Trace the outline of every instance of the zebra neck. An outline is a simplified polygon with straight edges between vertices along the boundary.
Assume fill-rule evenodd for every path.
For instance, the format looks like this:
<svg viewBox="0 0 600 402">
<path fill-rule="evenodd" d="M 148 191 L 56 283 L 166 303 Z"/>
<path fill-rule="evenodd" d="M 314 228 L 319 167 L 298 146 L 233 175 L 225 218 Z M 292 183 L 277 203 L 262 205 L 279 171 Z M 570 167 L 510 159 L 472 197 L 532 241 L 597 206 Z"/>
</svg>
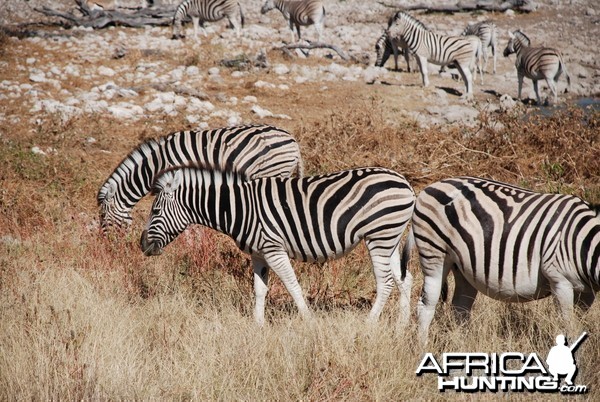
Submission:
<svg viewBox="0 0 600 402">
<path fill-rule="evenodd" d="M 206 226 L 228 235 L 236 239 L 238 235 L 240 222 L 249 214 L 247 202 L 248 184 L 233 174 L 215 171 L 204 170 L 199 172 L 197 181 L 190 183 L 187 192 L 182 192 L 182 202 L 191 212 L 192 222 Z"/>
</svg>

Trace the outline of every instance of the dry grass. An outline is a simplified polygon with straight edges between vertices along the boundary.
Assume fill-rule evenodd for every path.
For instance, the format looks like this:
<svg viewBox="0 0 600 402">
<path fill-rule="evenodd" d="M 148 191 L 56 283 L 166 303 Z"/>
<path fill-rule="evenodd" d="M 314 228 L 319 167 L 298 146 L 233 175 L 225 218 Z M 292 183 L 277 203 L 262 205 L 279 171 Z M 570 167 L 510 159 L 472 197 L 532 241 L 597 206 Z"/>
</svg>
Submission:
<svg viewBox="0 0 600 402">
<path fill-rule="evenodd" d="M 388 304 L 381 324 L 369 327 L 364 321 L 375 292 L 368 256 L 363 246 L 344 259 L 324 264 L 295 264 L 309 301 L 317 311 L 316 319 L 308 323 L 299 319 L 289 297 L 277 279 L 273 279 L 268 301 L 268 327 L 259 330 L 252 321 L 252 280 L 249 258 L 238 252 L 228 238 L 196 228 L 177 239 L 161 258 L 147 259 L 138 251 L 137 240 L 147 202 L 137 209 L 131 234 L 103 239 L 97 235 L 94 198 L 98 186 L 119 157 L 83 145 L 91 127 L 101 146 L 108 147 L 116 122 L 78 119 L 65 125 L 49 116 L 45 125 L 36 131 L 36 143 L 57 148 L 57 154 L 44 157 L 31 154 L 29 136 L 3 138 L 0 150 L 3 162 L 0 198 L 2 237 L 0 248 L 0 399 L 251 399 L 358 400 L 441 399 L 433 377 L 416 378 L 414 373 L 423 351 L 418 348 L 413 327 L 405 333 L 395 331 L 395 298 Z M 304 123 L 296 130 L 311 174 L 352 166 L 381 164 L 405 172 L 417 188 L 445 176 L 467 173 L 486 175 L 540 189 L 567 191 L 599 203 L 598 118 L 572 109 L 554 118 L 525 120 L 517 116 L 495 116 L 504 128 L 494 129 L 487 123 L 476 129 L 420 130 L 409 122 L 390 126 L 377 113 L 376 103 L 363 111 L 344 116 L 334 112 L 326 122 Z M 471 324 L 456 328 L 446 305 L 440 307 L 432 328 L 433 339 L 427 351 L 536 352 L 545 357 L 555 335 L 562 330 L 554 318 L 557 312 L 550 300 L 523 305 L 507 305 L 479 297 Z M 596 362 L 600 360 L 600 315 L 597 304 L 583 319 L 582 327 L 592 333 L 578 357 L 580 372 L 578 382 L 589 386 L 592 400 L 600 386 Z M 132 132 L 130 141 L 112 146 L 115 154 L 124 153 L 141 135 L 133 128 L 123 128 Z M 412 297 L 416 301 L 420 276 L 413 265 L 417 282 Z M 460 399 L 470 399 L 470 395 L 455 395 Z"/>
<path fill-rule="evenodd" d="M 389 301 L 380 324 L 371 327 L 364 322 L 375 293 L 369 257 L 362 245 L 346 258 L 324 264 L 294 264 L 306 295 L 317 314 L 312 322 L 301 321 L 290 298 L 278 279 L 273 277 L 267 303 L 267 326 L 259 330 L 252 321 L 252 278 L 249 258 L 238 251 L 228 237 L 194 228 L 176 240 L 160 258 L 145 258 L 138 249 L 138 238 L 149 205 L 146 199 L 134 211 L 134 226 L 129 233 L 104 239 L 98 235 L 95 198 L 99 186 L 125 154 L 142 139 L 157 135 L 156 124 L 166 132 L 189 126 L 183 117 L 148 119 L 129 124 L 102 116 L 83 116 L 64 122 L 58 115 L 31 115 L 26 105 L 3 99 L 0 104 L 6 117 L 19 117 L 0 129 L 0 400 L 164 399 L 340 400 L 470 399 L 473 395 L 438 394 L 434 378 L 414 376 L 421 354 L 412 325 L 405 333 L 395 331 L 396 295 Z M 294 115 L 284 126 L 298 137 L 309 175 L 355 166 L 382 165 L 404 173 L 417 190 L 443 177 L 468 174 L 490 177 L 539 190 L 568 192 L 600 204 L 600 116 L 573 109 L 550 118 L 524 117 L 522 113 L 493 115 L 482 110 L 481 126 L 422 130 L 409 120 L 390 121 L 381 111 L 382 99 L 372 95 L 374 89 L 359 83 L 330 83 L 328 93 L 315 99 L 319 84 L 270 98 L 264 96 L 265 107 Z M 561 327 L 550 299 L 525 305 L 505 305 L 479 296 L 470 325 L 456 327 L 445 305 L 440 306 L 432 328 L 432 341 L 427 351 L 536 352 L 544 356 Z M 578 382 L 589 386 L 589 399 L 599 399 L 600 379 L 596 364 L 600 359 L 600 309 L 597 302 L 580 324 L 592 335 L 580 349 Z M 6 79 L 23 79 L 15 66 L 19 56 L 0 33 L 0 54 L 7 59 Z M 181 59 L 187 64 L 215 65 L 222 56 L 216 49 L 199 57 L 191 51 Z M 166 58 L 170 55 L 145 55 L 143 50 L 115 63 L 136 63 L 136 59 Z M 230 86 L 234 95 L 258 93 L 260 88 Z M 57 149 L 46 156 L 32 154 L 31 146 Z M 411 267 L 416 278 L 413 302 L 421 283 L 416 263 Z M 72 82 L 73 87 L 89 87 L 93 82 Z M 531 399 L 531 395 L 510 395 L 518 399 Z M 98 141 L 92 145 L 85 140 L 91 135 Z M 291 101 L 296 108 L 286 110 Z"/>
</svg>

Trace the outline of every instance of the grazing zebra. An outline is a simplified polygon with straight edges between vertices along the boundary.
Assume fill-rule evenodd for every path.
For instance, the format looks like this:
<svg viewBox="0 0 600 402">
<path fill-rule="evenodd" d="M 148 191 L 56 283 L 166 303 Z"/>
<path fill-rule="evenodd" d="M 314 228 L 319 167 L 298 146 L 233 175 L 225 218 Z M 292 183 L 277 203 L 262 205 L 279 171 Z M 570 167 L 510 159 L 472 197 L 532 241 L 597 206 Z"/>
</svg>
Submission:
<svg viewBox="0 0 600 402">
<path fill-rule="evenodd" d="M 157 174 L 168 167 L 186 165 L 192 163 L 208 164 L 243 171 L 248 177 L 253 178 L 272 176 L 288 177 L 294 174 L 301 178 L 303 167 L 298 144 L 288 132 L 270 125 L 246 125 L 200 131 L 181 131 L 156 139 L 151 139 L 143 143 L 130 153 L 119 165 L 100 188 L 97 198 L 98 203 L 101 208 L 101 224 L 104 231 L 112 225 L 129 225 L 132 219 L 131 210 L 138 201 L 150 192 L 152 184 Z"/>
<path fill-rule="evenodd" d="M 378 39 L 375 45 L 376 57 L 375 67 L 383 67 L 391 55 L 395 56 L 394 57 L 395 69 L 398 70 L 398 55 L 403 53 L 406 63 L 408 72 L 411 72 L 409 57 L 409 51 L 407 45 L 403 42 L 400 44 L 402 49 L 398 49 L 398 46 L 395 42 L 391 41 L 386 30 Z"/>
<path fill-rule="evenodd" d="M 145 255 L 156 255 L 189 225 L 196 223 L 215 229 L 232 237 L 240 249 L 251 254 L 254 273 L 255 307 L 255 319 L 260 324 L 264 324 L 264 307 L 270 268 L 281 279 L 303 316 L 311 315 L 290 262 L 290 257 L 302 261 L 322 261 L 341 256 L 351 251 L 363 239 L 371 256 L 376 283 L 377 296 L 369 315 L 370 320 L 377 320 L 395 282 L 401 292 L 399 324 L 407 324 L 409 316 L 409 304 L 412 275 L 400 263 L 399 242 L 412 214 L 415 198 L 414 191 L 403 176 L 385 168 L 359 168 L 326 175 L 301 178 L 262 178 L 249 181 L 239 174 L 200 168 L 177 168 L 167 171 L 156 180 L 153 191 L 156 196 L 146 228 L 141 237 L 140 245 Z"/>
<path fill-rule="evenodd" d="M 319 42 L 321 39 L 325 17 L 325 9 L 321 0 L 294 0 L 290 1 L 282 0 L 267 0 L 261 8 L 261 14 L 265 14 L 276 7 L 282 14 L 284 18 L 288 21 L 291 32 L 291 41 L 295 43 L 294 28 L 296 28 L 299 41 L 301 38 L 300 26 L 305 26 L 314 25 L 317 31 Z"/>
<path fill-rule="evenodd" d="M 504 57 L 508 57 L 511 54 L 516 53 L 516 60 L 515 64 L 518 76 L 518 98 L 521 99 L 522 87 L 524 77 L 529 77 L 532 81 L 538 104 L 541 105 L 541 100 L 538 88 L 538 80 L 545 79 L 554 97 L 554 104 L 557 100 L 557 85 L 560 75 L 564 72 L 566 76 L 569 87 L 570 85 L 570 77 L 568 74 L 560 52 L 556 49 L 545 47 L 530 47 L 530 39 L 522 32 L 519 30 L 513 32 L 509 32 L 509 41 L 504 51 Z"/>
<path fill-rule="evenodd" d="M 425 281 L 417 308 L 421 338 L 425 341 L 440 295 L 443 291 L 449 271 L 453 272 L 456 285 L 452 302 L 453 309 L 459 321 L 466 321 L 478 291 L 498 300 L 510 302 L 522 302 L 539 299 L 554 295 L 565 319 L 570 319 L 574 301 L 584 309 L 590 306 L 600 286 L 600 205 L 593 206 L 574 196 L 556 194 L 538 193 L 495 181 L 470 177 L 461 177 L 443 180 L 426 187 L 417 198 L 412 222 L 412 232 L 403 251 L 403 261 L 407 261 L 409 249 L 416 244 Z"/>
<path fill-rule="evenodd" d="M 241 6 L 237 0 L 184 0 L 177 8 L 173 20 L 173 40 L 185 37 L 181 32 L 183 19 L 190 15 L 194 28 L 194 35 L 197 40 L 198 36 L 198 30 L 200 26 L 204 27 L 204 22 L 214 22 L 222 19 L 227 18 L 231 27 L 235 29 L 237 38 L 239 37 L 241 28 L 244 26 L 244 16 Z M 206 33 L 203 28 L 204 37 Z"/>
<path fill-rule="evenodd" d="M 483 59 L 484 61 L 483 69 L 486 70 L 489 55 L 486 48 L 491 47 L 493 59 L 493 73 L 496 74 L 496 59 L 497 37 L 497 32 L 496 25 L 490 21 L 483 21 L 481 22 L 467 25 L 462 34 L 464 36 L 474 35 L 480 39 L 482 46 Z"/>
<path fill-rule="evenodd" d="M 455 37 L 440 35 L 428 30 L 421 22 L 404 12 L 397 12 L 389 21 L 387 32 L 390 40 L 400 43 L 406 43 L 411 53 L 415 54 L 421 73 L 424 87 L 429 86 L 428 73 L 428 62 L 443 66 L 451 64 L 457 68 L 466 85 L 466 92 L 464 96 L 468 98 L 472 97 L 472 90 L 473 84 L 471 71 L 475 65 L 477 55 L 482 42 L 459 36 Z"/>
</svg>

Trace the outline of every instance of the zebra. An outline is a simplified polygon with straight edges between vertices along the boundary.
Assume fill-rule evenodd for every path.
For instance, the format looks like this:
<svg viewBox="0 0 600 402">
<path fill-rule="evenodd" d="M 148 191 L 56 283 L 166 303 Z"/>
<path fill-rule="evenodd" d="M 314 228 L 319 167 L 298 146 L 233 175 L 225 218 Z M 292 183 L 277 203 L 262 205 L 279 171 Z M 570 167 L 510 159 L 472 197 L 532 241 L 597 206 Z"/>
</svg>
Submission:
<svg viewBox="0 0 600 402">
<path fill-rule="evenodd" d="M 567 71 L 560 52 L 554 48 L 542 47 L 531 47 L 529 38 L 522 31 L 518 30 L 513 32 L 509 32 L 509 41 L 503 53 L 504 57 L 508 57 L 511 54 L 516 53 L 516 60 L 515 65 L 517 70 L 518 80 L 518 98 L 521 99 L 522 87 L 524 77 L 529 77 L 532 81 L 538 104 L 542 105 L 538 87 L 538 80 L 545 79 L 554 97 L 554 104 L 557 100 L 557 86 L 558 80 L 562 73 L 565 73 L 568 85 L 570 86 L 570 77 Z"/>
<path fill-rule="evenodd" d="M 194 28 L 194 37 L 198 40 L 198 28 L 204 26 L 204 22 L 213 22 L 218 21 L 226 17 L 231 27 L 235 29 L 236 35 L 239 39 L 241 29 L 244 25 L 244 15 L 241 6 L 237 0 L 184 0 L 177 8 L 173 20 L 173 34 L 172 39 L 179 39 L 185 37 L 182 33 L 182 22 L 185 17 L 190 16 L 192 20 Z M 206 33 L 203 28 L 204 37 Z"/>
<path fill-rule="evenodd" d="M 240 249 L 251 255 L 254 275 L 255 306 L 254 317 L 259 326 L 264 324 L 264 309 L 270 268 L 281 279 L 304 318 L 311 316 L 289 259 L 321 262 L 347 254 L 363 239 L 366 243 L 373 265 L 377 295 L 368 317 L 370 321 L 377 321 L 395 282 L 401 292 L 399 326 L 408 323 L 412 276 L 400 262 L 399 243 L 412 214 L 415 198 L 414 190 L 402 175 L 384 168 L 358 168 L 324 175 L 301 178 L 261 178 L 249 181 L 240 173 L 197 167 L 182 167 L 168 170 L 156 179 L 152 192 L 156 195 L 146 227 L 140 240 L 140 246 L 146 256 L 157 255 L 190 224 L 199 224 L 215 229 L 232 237 Z"/>
<path fill-rule="evenodd" d="M 466 86 L 466 92 L 464 96 L 468 98 L 472 97 L 472 90 L 473 84 L 471 71 L 475 64 L 477 55 L 481 45 L 480 41 L 458 36 L 454 37 L 437 34 L 428 30 L 425 25 L 405 12 L 400 11 L 394 14 L 389 21 L 387 31 L 389 38 L 399 44 L 403 42 L 407 44 L 409 49 L 416 57 L 422 76 L 423 86 L 427 88 L 429 84 L 427 67 L 429 62 L 443 66 L 453 64 L 458 70 Z"/>
<path fill-rule="evenodd" d="M 493 73 L 496 74 L 496 59 L 497 37 L 497 32 L 496 25 L 491 21 L 487 20 L 478 23 L 466 25 L 467 26 L 462 33 L 463 36 L 475 35 L 480 39 L 482 46 L 482 51 L 484 63 L 483 67 L 484 71 L 486 69 L 489 55 L 488 54 L 487 48 L 491 47 L 493 59 Z"/>
<path fill-rule="evenodd" d="M 301 40 L 301 35 L 300 26 L 305 26 L 314 25 L 318 35 L 318 41 L 321 40 L 326 12 L 323 4 L 321 0 L 294 0 L 290 1 L 284 0 L 266 0 L 261 9 L 261 14 L 265 14 L 276 7 L 282 14 L 284 18 L 288 21 L 291 32 L 291 43 L 295 42 L 294 26 L 298 34 L 298 39 Z"/>
<path fill-rule="evenodd" d="M 303 164 L 298 143 L 287 131 L 270 125 L 243 125 L 199 131 L 179 131 L 160 138 L 147 140 L 131 152 L 118 166 L 102 185 L 96 198 L 100 207 L 101 226 L 105 234 L 110 226 L 129 226 L 132 220 L 131 210 L 139 200 L 149 193 L 154 179 L 159 172 L 169 167 L 198 163 L 204 164 L 209 163 L 220 167 L 244 171 L 249 178 L 272 176 L 288 177 L 295 175 L 299 177 L 303 176 Z"/>
<path fill-rule="evenodd" d="M 394 55 L 395 70 L 398 70 L 398 55 L 402 54 L 406 62 L 408 72 L 411 72 L 409 57 L 409 51 L 405 42 L 400 43 L 401 49 L 398 48 L 398 44 L 390 39 L 386 31 L 384 31 L 382 35 L 378 38 L 375 45 L 376 57 L 375 67 L 383 67 L 391 55 Z"/>
<path fill-rule="evenodd" d="M 445 294 L 447 276 L 450 270 L 454 273 L 455 287 L 452 304 L 458 322 L 466 322 L 478 291 L 498 300 L 509 302 L 522 302 L 544 298 L 553 294 L 565 319 L 570 320 L 574 301 L 585 310 L 591 305 L 600 286 L 600 205 L 592 205 L 575 196 L 534 192 L 508 184 L 486 179 L 471 177 L 458 177 L 443 180 L 427 186 L 417 198 L 412 221 L 412 228 L 402 254 L 403 265 L 407 261 L 411 247 L 417 246 L 424 282 L 417 308 L 420 337 L 425 342 L 440 294 Z"/>
</svg>

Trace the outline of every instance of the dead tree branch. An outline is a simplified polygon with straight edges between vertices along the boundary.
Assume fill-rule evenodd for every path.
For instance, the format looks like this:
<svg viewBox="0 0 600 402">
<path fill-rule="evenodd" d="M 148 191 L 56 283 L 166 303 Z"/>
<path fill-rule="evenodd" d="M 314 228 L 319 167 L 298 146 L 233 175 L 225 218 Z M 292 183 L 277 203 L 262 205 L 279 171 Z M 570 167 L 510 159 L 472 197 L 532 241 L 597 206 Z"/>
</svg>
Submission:
<svg viewBox="0 0 600 402">
<path fill-rule="evenodd" d="M 309 42 L 307 43 L 303 43 L 289 44 L 282 47 L 281 46 L 281 50 L 285 53 L 289 55 L 291 53 L 288 51 L 295 49 L 301 49 L 308 50 L 312 49 L 323 48 L 330 49 L 334 51 L 345 61 L 350 60 L 350 57 L 341 49 L 337 46 L 321 42 Z"/>
<path fill-rule="evenodd" d="M 48 16 L 61 18 L 68 21 L 71 26 L 78 26 L 91 27 L 95 29 L 100 29 L 109 26 L 144 27 L 148 25 L 159 26 L 171 25 L 176 6 L 167 6 L 136 9 L 132 11 L 128 9 L 128 11 L 90 9 L 84 0 L 75 0 L 81 16 L 70 13 L 58 11 L 46 6 L 39 8 L 34 8 L 34 10 Z"/>
<path fill-rule="evenodd" d="M 499 0 L 480 0 L 478 1 L 460 1 L 454 4 L 442 2 L 442 4 L 434 5 L 421 3 L 408 5 L 404 4 L 392 4 L 379 1 L 379 3 L 386 7 L 404 11 L 409 11 L 424 10 L 430 12 L 451 13 L 480 11 L 499 12 L 503 12 L 510 9 L 516 11 L 527 13 L 534 11 L 538 6 L 532 0 L 509 0 L 505 1 Z"/>
</svg>

